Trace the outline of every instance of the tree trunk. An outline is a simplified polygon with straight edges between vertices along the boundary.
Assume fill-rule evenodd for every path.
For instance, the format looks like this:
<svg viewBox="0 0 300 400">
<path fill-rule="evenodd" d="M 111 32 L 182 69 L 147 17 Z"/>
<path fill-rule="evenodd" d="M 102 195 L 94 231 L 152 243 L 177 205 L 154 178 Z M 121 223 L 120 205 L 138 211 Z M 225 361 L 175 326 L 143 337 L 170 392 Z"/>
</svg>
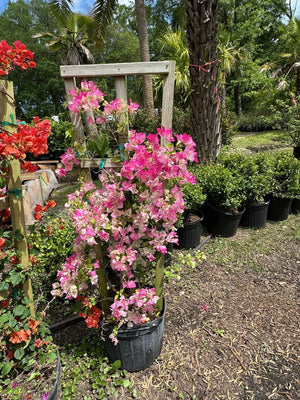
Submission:
<svg viewBox="0 0 300 400">
<path fill-rule="evenodd" d="M 141 60 L 144 62 L 150 62 L 150 56 L 148 35 L 146 15 L 144 0 L 135 0 L 135 9 L 137 21 L 138 33 L 139 44 L 140 48 Z M 143 85 L 144 105 L 146 109 L 149 118 L 154 118 L 154 102 L 153 97 L 152 76 L 147 74 L 148 75 L 143 75 L 142 81 Z"/>
<path fill-rule="evenodd" d="M 241 116 L 242 114 L 242 105 L 240 91 L 240 87 L 238 83 L 234 88 L 234 93 L 235 107 L 235 111 L 238 116 Z"/>
<path fill-rule="evenodd" d="M 216 161 L 221 145 L 220 118 L 220 100 L 217 88 L 217 81 L 219 75 L 217 49 L 217 12 L 218 0 L 186 0 L 187 31 L 187 35 L 189 46 L 191 83 L 192 92 L 190 97 L 191 103 L 191 110 L 192 134 L 197 146 L 199 160 L 202 164 L 211 161 Z"/>
</svg>

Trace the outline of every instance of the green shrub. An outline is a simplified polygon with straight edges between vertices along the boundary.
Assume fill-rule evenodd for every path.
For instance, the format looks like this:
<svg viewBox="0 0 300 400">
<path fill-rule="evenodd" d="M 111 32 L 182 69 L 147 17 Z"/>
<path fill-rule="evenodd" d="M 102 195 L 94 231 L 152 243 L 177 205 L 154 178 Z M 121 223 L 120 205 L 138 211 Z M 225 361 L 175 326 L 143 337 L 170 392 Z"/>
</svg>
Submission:
<svg viewBox="0 0 300 400">
<path fill-rule="evenodd" d="M 259 132 L 272 130 L 280 128 L 278 117 L 276 114 L 266 115 L 260 115 L 253 113 L 251 114 L 246 114 L 239 117 L 237 123 L 237 127 L 240 132 Z"/>
<path fill-rule="evenodd" d="M 206 164 L 208 165 L 194 167 L 193 172 L 195 175 L 197 181 L 203 188 L 204 193 L 207 195 L 207 201 L 215 207 L 230 211 L 237 210 L 244 202 L 245 198 L 243 188 L 244 190 L 244 179 L 239 176 L 235 176 L 224 164 Z"/>
<path fill-rule="evenodd" d="M 71 223 L 60 217 L 50 217 L 38 227 L 29 235 L 28 239 L 30 251 L 30 255 L 35 257 L 35 270 L 37 274 L 48 274 L 52 276 L 56 275 L 58 269 L 65 261 L 68 256 L 72 254 L 73 250 L 72 246 L 75 238 L 75 229 Z"/>
<path fill-rule="evenodd" d="M 300 195 L 300 161 L 298 160 L 290 154 L 285 152 L 279 152 L 271 156 L 270 154 L 269 161 L 271 168 L 271 194 L 276 197 L 285 198 L 291 198 L 296 197 Z"/>
<path fill-rule="evenodd" d="M 203 189 L 201 185 L 198 183 L 195 185 L 190 183 L 182 186 L 183 194 L 184 192 L 184 197 L 186 212 L 192 212 L 196 213 L 201 207 L 204 203 L 206 199 L 206 195 L 203 193 Z"/>
<path fill-rule="evenodd" d="M 280 122 L 280 128 L 286 131 L 290 137 L 293 146 L 300 146 L 300 106 L 299 104 L 300 100 L 299 96 L 295 102 L 295 103 L 290 102 L 290 104 L 286 101 L 281 100 L 277 100 L 275 104 L 272 109 L 275 115 L 277 115 L 278 119 Z"/>
<path fill-rule="evenodd" d="M 245 201 L 247 204 L 264 202 L 267 196 L 270 192 L 270 186 L 271 172 L 268 158 L 265 153 L 261 153 L 251 156 L 245 156 L 239 153 L 223 156 L 219 159 L 231 172 L 236 177 L 240 177 L 243 181 L 243 186 Z"/>
</svg>

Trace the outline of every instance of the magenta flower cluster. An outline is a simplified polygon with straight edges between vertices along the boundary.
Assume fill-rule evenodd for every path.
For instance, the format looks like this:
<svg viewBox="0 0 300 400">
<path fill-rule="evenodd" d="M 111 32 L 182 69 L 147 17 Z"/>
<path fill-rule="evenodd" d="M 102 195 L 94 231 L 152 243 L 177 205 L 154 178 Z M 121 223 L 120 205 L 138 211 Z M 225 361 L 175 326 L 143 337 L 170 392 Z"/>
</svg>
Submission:
<svg viewBox="0 0 300 400">
<path fill-rule="evenodd" d="M 167 244 L 179 242 L 175 226 L 179 216 L 184 210 L 184 201 L 181 185 L 188 183 L 195 183 L 195 178 L 187 169 L 188 162 L 197 161 L 194 142 L 188 134 L 173 135 L 172 130 L 162 127 L 154 134 L 146 135 L 140 132 L 129 131 L 129 141 L 124 145 L 129 158 L 121 164 L 121 169 L 102 169 L 99 175 L 100 188 L 96 188 L 93 182 L 84 183 L 81 189 L 69 196 L 68 206 L 77 235 L 74 245 L 74 254 L 68 258 L 58 273 L 58 281 L 54 286 L 52 295 L 65 296 L 69 299 L 85 296 L 98 282 L 97 274 L 101 268 L 108 267 L 120 278 L 120 286 L 110 307 L 112 318 L 120 325 L 124 324 L 130 326 L 146 322 L 155 315 L 155 305 L 158 299 L 153 288 L 138 288 L 137 283 L 142 271 L 149 272 L 149 264 L 167 252 Z M 77 163 L 75 155 L 70 150 L 64 160 L 70 162 L 72 153 L 74 163 Z M 122 105 L 116 100 L 111 106 L 116 110 Z M 103 255 L 99 267 L 97 254 Z M 131 102 L 132 109 L 137 107 Z"/>
<path fill-rule="evenodd" d="M 69 108 L 72 112 L 76 114 L 83 110 L 83 111 L 96 110 L 98 109 L 100 104 L 103 100 L 105 95 L 100 91 L 93 81 L 82 81 L 81 84 L 81 89 L 75 88 L 73 90 L 69 90 L 68 93 L 71 96 L 72 100 L 69 104 Z"/>
</svg>

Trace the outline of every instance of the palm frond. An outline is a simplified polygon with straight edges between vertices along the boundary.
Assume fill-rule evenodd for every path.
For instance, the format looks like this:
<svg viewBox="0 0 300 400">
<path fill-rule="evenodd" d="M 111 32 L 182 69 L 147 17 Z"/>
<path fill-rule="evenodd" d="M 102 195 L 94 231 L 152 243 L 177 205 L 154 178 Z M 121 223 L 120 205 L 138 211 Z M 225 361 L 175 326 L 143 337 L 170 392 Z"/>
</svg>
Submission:
<svg viewBox="0 0 300 400">
<path fill-rule="evenodd" d="M 115 9 L 118 4 L 118 0 L 95 0 L 95 1 L 92 13 L 95 23 L 96 30 L 97 34 L 98 37 L 103 39 L 104 40 L 107 29 L 112 19 L 113 15 Z"/>
<path fill-rule="evenodd" d="M 69 18 L 72 13 L 71 8 L 73 5 L 73 0 L 50 0 L 49 5 L 50 10 L 53 16 L 57 22 L 61 25 L 63 25 L 66 18 Z"/>
</svg>

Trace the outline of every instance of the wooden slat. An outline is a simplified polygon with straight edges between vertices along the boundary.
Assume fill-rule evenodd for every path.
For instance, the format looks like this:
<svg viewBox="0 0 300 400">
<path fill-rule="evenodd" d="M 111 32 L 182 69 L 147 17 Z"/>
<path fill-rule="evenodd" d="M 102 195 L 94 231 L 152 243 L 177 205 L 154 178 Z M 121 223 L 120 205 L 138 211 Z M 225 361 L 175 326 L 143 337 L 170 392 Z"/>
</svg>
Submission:
<svg viewBox="0 0 300 400">
<path fill-rule="evenodd" d="M 86 160 L 82 160 L 80 166 L 83 168 L 97 168 L 104 159 L 92 159 L 94 160 L 88 159 L 84 159 Z M 105 161 L 105 165 L 104 163 L 105 168 L 112 168 L 121 167 L 121 165 L 122 164 L 113 162 L 112 159 L 108 158 Z"/>
<path fill-rule="evenodd" d="M 109 64 L 101 64 L 79 65 L 66 66 L 66 65 L 60 67 L 60 73 L 63 78 L 84 77 L 109 76 L 139 75 L 150 74 L 168 74 L 169 72 L 170 61 L 153 61 L 151 62 L 121 63 Z"/>
</svg>

